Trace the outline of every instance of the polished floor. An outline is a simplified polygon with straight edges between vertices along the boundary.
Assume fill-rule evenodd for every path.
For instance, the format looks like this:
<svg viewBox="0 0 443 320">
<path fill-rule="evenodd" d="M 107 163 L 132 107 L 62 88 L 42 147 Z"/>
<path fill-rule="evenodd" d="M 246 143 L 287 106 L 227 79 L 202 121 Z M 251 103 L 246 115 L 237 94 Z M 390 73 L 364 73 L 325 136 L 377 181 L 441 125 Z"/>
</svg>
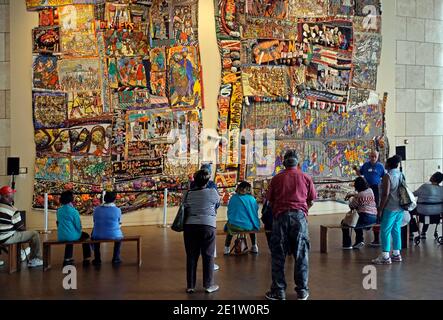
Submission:
<svg viewBox="0 0 443 320">
<path fill-rule="evenodd" d="M 154 226 L 123 228 L 126 235 L 143 235 L 143 266 L 138 270 L 135 261 L 136 249 L 134 243 L 124 243 L 122 247 L 122 256 L 123 264 L 117 268 L 111 267 L 112 244 L 102 244 L 102 257 L 103 263 L 100 269 L 91 266 L 86 268 L 81 266 L 81 246 L 75 246 L 75 255 L 77 263 L 77 290 L 65 290 L 62 285 L 65 276 L 62 272 L 62 261 L 63 247 L 57 246 L 53 248 L 52 269 L 43 273 L 41 269 L 28 269 L 23 265 L 24 269 L 20 273 L 8 274 L 4 267 L 0 267 L 0 299 L 153 299 L 158 300 L 181 299 L 195 299 L 246 300 L 263 299 L 271 280 L 270 256 L 263 233 L 258 236 L 260 251 L 258 255 L 232 256 L 223 256 L 224 236 L 217 236 L 218 256 L 215 262 L 221 267 L 215 274 L 215 282 L 220 285 L 220 291 L 207 295 L 201 288 L 201 270 L 199 266 L 198 275 L 197 292 L 191 295 L 185 294 L 185 257 L 182 234 Z M 423 241 L 419 246 L 411 246 L 403 252 L 404 262 L 396 264 L 376 267 L 377 290 L 366 290 L 363 286 L 363 268 L 379 253 L 379 249 L 367 247 L 359 250 L 344 251 L 340 248 L 341 240 L 341 232 L 337 229 L 331 230 L 329 236 L 329 254 L 319 254 L 319 224 L 324 223 L 332 223 L 340 220 L 342 216 L 334 215 L 309 217 L 311 243 L 310 264 L 310 299 L 443 299 L 443 247 L 433 241 L 433 225 L 429 230 L 428 239 Z M 287 299 L 295 299 L 293 276 L 293 260 L 290 256 L 287 261 Z"/>
</svg>

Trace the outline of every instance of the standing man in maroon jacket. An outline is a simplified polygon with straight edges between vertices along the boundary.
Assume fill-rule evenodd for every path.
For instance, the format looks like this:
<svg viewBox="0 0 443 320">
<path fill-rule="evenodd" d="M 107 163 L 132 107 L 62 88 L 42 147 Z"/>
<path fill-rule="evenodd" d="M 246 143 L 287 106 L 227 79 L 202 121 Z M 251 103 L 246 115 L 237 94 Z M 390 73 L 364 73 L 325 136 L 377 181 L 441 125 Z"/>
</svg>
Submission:
<svg viewBox="0 0 443 320">
<path fill-rule="evenodd" d="M 312 179 L 298 168 L 297 169 L 298 159 L 296 152 L 292 150 L 288 150 L 284 157 L 284 165 L 286 169 L 277 175 L 271 180 L 267 195 L 267 199 L 272 207 L 273 219 L 273 225 L 271 237 L 272 271 L 272 281 L 271 290 L 266 293 L 265 297 L 270 300 L 285 300 L 286 296 L 285 263 L 286 255 L 290 252 L 294 255 L 295 261 L 294 280 L 296 285 L 295 289 L 298 300 L 306 300 L 309 295 L 308 281 L 309 267 L 309 250 L 310 246 L 307 220 L 308 210 L 317 196 Z"/>
</svg>

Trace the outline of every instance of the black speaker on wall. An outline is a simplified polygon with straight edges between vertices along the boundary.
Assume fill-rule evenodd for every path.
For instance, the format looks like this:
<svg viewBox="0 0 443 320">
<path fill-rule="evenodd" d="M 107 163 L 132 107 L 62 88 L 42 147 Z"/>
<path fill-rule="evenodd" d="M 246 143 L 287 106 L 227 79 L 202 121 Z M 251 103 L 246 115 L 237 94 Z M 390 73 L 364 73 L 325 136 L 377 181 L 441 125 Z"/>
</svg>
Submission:
<svg viewBox="0 0 443 320">
<path fill-rule="evenodd" d="M 406 146 L 397 146 L 396 149 L 396 155 L 400 156 L 402 159 L 402 161 L 406 160 Z"/>
<path fill-rule="evenodd" d="M 15 157 L 8 157 L 7 160 L 7 175 L 19 175 L 20 159 L 21 158 Z"/>
</svg>

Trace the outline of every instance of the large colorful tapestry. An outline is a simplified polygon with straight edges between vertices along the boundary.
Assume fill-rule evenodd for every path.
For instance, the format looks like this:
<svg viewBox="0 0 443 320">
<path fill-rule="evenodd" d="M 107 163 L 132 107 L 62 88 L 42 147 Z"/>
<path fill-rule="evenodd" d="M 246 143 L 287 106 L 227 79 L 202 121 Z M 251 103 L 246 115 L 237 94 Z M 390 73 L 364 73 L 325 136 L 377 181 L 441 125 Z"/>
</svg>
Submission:
<svg viewBox="0 0 443 320">
<path fill-rule="evenodd" d="M 59 194 L 65 190 L 74 190 L 75 204 L 82 214 L 91 214 L 95 205 L 100 204 L 103 190 L 118 190 L 117 204 L 126 212 L 138 209 L 163 205 L 163 188 L 170 189 L 168 203 L 173 206 L 180 203 L 182 190 L 189 184 L 189 178 L 199 165 L 199 136 L 202 124 L 203 93 L 198 36 L 198 0 L 155 0 L 149 1 L 121 0 L 26 0 L 27 9 L 38 13 L 39 26 L 33 29 L 32 35 L 33 105 L 34 138 L 36 147 L 34 194 L 33 206 L 40 209 L 44 204 L 44 192 L 49 193 L 49 205 L 52 210 L 59 206 Z"/>
<path fill-rule="evenodd" d="M 282 159 L 285 150 L 291 148 L 297 150 L 302 170 L 312 176 L 321 186 L 322 198 L 336 197 L 343 192 L 332 192 L 335 186 L 354 177 L 352 166 L 363 162 L 372 148 L 383 152 L 386 146 L 384 116 L 384 101 L 376 94 L 377 73 L 381 52 L 381 10 L 380 1 L 370 0 L 247 0 L 243 1 L 225 0 L 215 0 L 216 28 L 222 68 L 221 83 L 218 99 L 220 145 L 216 179 L 219 186 L 232 187 L 240 178 L 255 182 L 269 179 L 283 168 Z"/>
</svg>

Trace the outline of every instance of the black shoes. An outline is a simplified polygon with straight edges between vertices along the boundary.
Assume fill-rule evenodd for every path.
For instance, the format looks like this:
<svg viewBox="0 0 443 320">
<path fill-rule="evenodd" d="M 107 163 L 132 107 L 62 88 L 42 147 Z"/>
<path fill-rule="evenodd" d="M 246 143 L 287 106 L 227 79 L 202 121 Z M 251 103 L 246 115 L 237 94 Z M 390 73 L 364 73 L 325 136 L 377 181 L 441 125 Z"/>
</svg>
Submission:
<svg viewBox="0 0 443 320">
<path fill-rule="evenodd" d="M 94 259 L 93 261 L 92 259 L 92 264 L 95 266 L 101 266 L 101 260 Z"/>
<path fill-rule="evenodd" d="M 297 293 L 297 300 L 307 300 L 309 296 L 309 293 L 308 292 L 304 292 L 302 293 Z"/>
<path fill-rule="evenodd" d="M 74 259 L 70 258 L 72 259 L 65 259 L 63 262 L 63 267 L 70 265 L 75 265 Z"/>
<path fill-rule="evenodd" d="M 269 292 L 266 292 L 265 297 L 268 300 L 286 300 L 286 297 L 284 293 L 279 293 L 271 291 L 267 291 Z"/>
</svg>

